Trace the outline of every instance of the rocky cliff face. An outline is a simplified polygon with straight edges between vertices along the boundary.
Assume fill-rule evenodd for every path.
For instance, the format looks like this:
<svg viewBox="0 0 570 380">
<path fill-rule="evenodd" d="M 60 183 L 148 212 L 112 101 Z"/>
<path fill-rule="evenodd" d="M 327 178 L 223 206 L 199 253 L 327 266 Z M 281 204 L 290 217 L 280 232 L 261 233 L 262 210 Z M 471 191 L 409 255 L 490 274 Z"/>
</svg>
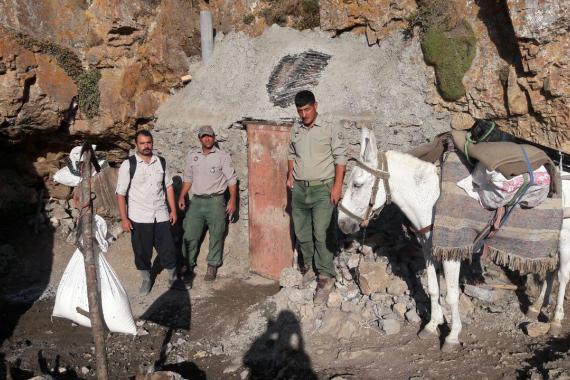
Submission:
<svg viewBox="0 0 570 380">
<path fill-rule="evenodd" d="M 72 136 L 88 136 L 101 140 L 110 136 L 118 142 L 107 144 L 126 148 L 125 141 L 136 126 L 144 125 L 153 119 L 154 112 L 173 87 L 180 83 L 180 77 L 186 74 L 190 57 L 199 55 L 198 8 L 190 2 L 181 0 L 149 1 L 145 0 L 126 1 L 66 1 L 58 0 L 38 2 L 37 1 L 0 2 L 0 22 L 5 28 L 0 39 L 0 120 L 1 132 L 13 139 L 19 139 L 24 134 L 37 130 L 54 132 L 62 130 Z M 77 103 L 79 81 L 66 66 L 68 62 L 62 51 L 80 64 L 79 70 L 97 70 L 100 75 L 99 82 L 87 90 L 99 94 L 94 115 L 90 114 Z"/>
<path fill-rule="evenodd" d="M 65 198 L 70 190 L 64 186 L 57 186 L 51 179 L 56 170 L 63 165 L 61 152 L 67 152 L 82 139 L 87 138 L 96 143 L 110 160 L 117 161 L 125 157 L 130 146 L 129 140 L 136 129 L 145 126 L 153 119 L 155 111 L 175 87 L 181 85 L 180 78 L 187 73 L 190 59 L 199 59 L 199 39 L 198 2 L 182 0 L 135 0 L 131 1 L 109 0 L 49 0 L 43 1 L 24 0 L 20 1 L 0 1 L 0 159 L 1 193 L 0 212 L 29 209 L 36 201 L 39 188 L 48 187 L 44 195 Z M 21 167 L 16 168 L 11 162 L 16 161 L 16 155 Z"/>
<path fill-rule="evenodd" d="M 475 1 L 456 0 L 457 7 L 473 27 L 477 38 L 477 55 L 464 79 L 467 95 L 454 103 L 444 102 L 434 88 L 431 101 L 436 108 L 446 108 L 452 112 L 452 125 L 458 128 L 469 128 L 475 118 L 493 119 L 507 132 L 534 142 L 570 153 L 570 99 L 568 93 L 570 77 L 570 1 L 548 0 L 539 2 L 527 0 Z M 348 0 L 321 0 L 321 27 L 334 33 L 339 33 L 346 30 L 360 30 L 366 33 L 369 43 L 373 43 L 402 28 L 405 19 L 410 17 L 415 8 L 415 2 L 394 2 L 371 0 L 355 2 Z"/>
</svg>

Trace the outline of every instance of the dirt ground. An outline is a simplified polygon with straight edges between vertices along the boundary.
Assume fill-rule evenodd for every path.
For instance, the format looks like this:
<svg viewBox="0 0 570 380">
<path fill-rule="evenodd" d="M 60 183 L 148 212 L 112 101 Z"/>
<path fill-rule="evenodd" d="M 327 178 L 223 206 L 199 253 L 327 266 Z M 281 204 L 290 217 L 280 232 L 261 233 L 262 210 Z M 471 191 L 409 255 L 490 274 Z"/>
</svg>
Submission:
<svg viewBox="0 0 570 380">
<path fill-rule="evenodd" d="M 452 354 L 440 352 L 441 340 L 423 341 L 416 336 L 420 326 L 406 323 L 398 334 L 388 336 L 375 327 L 363 326 L 349 339 L 313 332 L 302 335 L 305 330 L 290 312 L 270 317 L 270 323 L 258 326 L 260 333 L 252 337 L 242 353 L 227 344 L 246 323 L 253 310 L 263 309 L 265 299 L 279 291 L 278 284 L 255 275 L 239 276 L 222 275 L 214 284 L 205 284 L 199 275 L 191 291 L 168 290 L 164 273 L 159 275 L 151 293 L 145 297 L 137 296 L 139 279 L 133 267 L 129 238 L 124 235 L 112 245 L 107 257 L 128 292 L 140 336 L 109 333 L 107 339 L 110 379 L 126 379 L 153 369 L 172 370 L 189 379 L 243 379 L 247 378 L 318 379 L 425 379 L 448 378 L 466 379 L 525 378 L 554 378 L 551 363 L 558 359 L 567 362 L 570 345 L 569 324 L 563 325 L 563 334 L 558 338 L 546 336 L 532 338 L 524 334 L 522 327 L 528 321 L 521 310 L 520 299 L 513 293 L 499 306 L 476 303 L 471 317 L 465 320 L 461 337 L 464 345 Z M 14 380 L 48 374 L 57 379 L 95 379 L 94 348 L 90 330 L 59 318 L 51 319 L 55 290 L 74 248 L 62 241 L 58 234 L 45 230 L 41 236 L 33 236 L 24 225 L 18 234 L 6 230 L 2 231 L 2 241 L 15 246 L 17 259 L 12 259 L 9 273 L 3 275 L 1 281 L 0 330 L 1 334 L 0 359 L 11 366 Z M 280 348 L 276 342 L 284 338 L 288 343 Z M 0 378 L 6 378 L 5 369 L 0 369 Z M 267 315 L 271 316 L 272 310 L 266 309 Z M 256 353 L 258 360 L 250 360 Z"/>
</svg>

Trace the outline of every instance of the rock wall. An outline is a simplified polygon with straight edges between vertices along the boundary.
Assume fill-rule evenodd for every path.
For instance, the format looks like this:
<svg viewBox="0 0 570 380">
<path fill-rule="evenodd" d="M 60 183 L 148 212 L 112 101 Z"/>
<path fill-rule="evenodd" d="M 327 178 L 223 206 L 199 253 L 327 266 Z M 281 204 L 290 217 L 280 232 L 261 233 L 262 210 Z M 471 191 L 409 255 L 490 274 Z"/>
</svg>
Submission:
<svg viewBox="0 0 570 380">
<path fill-rule="evenodd" d="M 38 189 L 45 186 L 47 190 L 43 195 L 64 199 L 68 194 L 69 188 L 55 185 L 52 179 L 55 171 L 65 163 L 61 160 L 69 150 L 86 138 L 97 144 L 110 161 L 118 162 L 126 156 L 130 145 L 130 138 L 137 128 L 148 127 L 159 104 L 167 98 L 173 88 L 181 85 L 180 77 L 188 73 L 188 64 L 193 59 L 199 59 L 199 36 L 198 5 L 192 1 L 180 0 L 151 1 L 145 0 L 124 1 L 106 0 L 48 0 L 44 1 L 24 0 L 20 1 L 0 1 L 0 161 L 12 162 L 15 154 L 24 161 L 21 170 L 15 170 L 14 165 L 0 165 L 0 193 L 3 197 L 0 203 L 0 215 L 8 208 L 24 210 L 17 205 L 24 204 L 32 208 L 37 199 Z M 94 84 L 82 84 L 81 73 L 94 73 L 101 78 Z M 82 96 L 87 96 L 97 114 L 92 117 L 82 106 Z M 42 166 L 51 169 L 39 171 L 34 168 Z"/>
<path fill-rule="evenodd" d="M 464 84 L 467 90 L 466 96 L 458 101 L 451 103 L 443 101 L 434 88 L 431 100 L 436 109 L 448 109 L 452 114 L 453 126 L 457 128 L 467 128 L 473 125 L 473 118 L 493 119 L 508 133 L 570 154 L 570 112 L 568 90 L 570 71 L 568 62 L 570 55 L 570 2 L 555 0 L 537 1 L 525 0 L 473 1 L 457 0 L 457 9 L 465 9 L 466 18 L 473 27 L 477 38 L 477 55 L 470 69 L 464 77 Z M 381 1 L 321 0 L 321 28 L 337 34 L 347 30 L 364 30 L 370 43 L 375 43 L 405 26 L 404 21 L 412 16 L 415 8 L 415 2 L 385 2 Z"/>
<path fill-rule="evenodd" d="M 190 57 L 199 55 L 199 38 L 198 7 L 184 0 L 147 1 L 70 1 L 52 0 L 39 3 L 35 1 L 0 2 L 0 25 L 6 27 L 0 40 L 0 77 L 2 102 L 0 108 L 0 120 L 1 132 L 13 138 L 20 138 L 21 134 L 37 129 L 54 132 L 61 128 L 62 121 L 67 120 L 65 131 L 72 136 L 87 136 L 100 140 L 111 137 L 117 141 L 107 144 L 127 148 L 126 140 L 134 128 L 152 121 L 157 106 L 164 101 L 173 87 L 180 84 L 180 77 L 187 74 Z M 84 69 L 98 70 L 102 75 L 98 85 L 100 102 L 98 115 L 90 119 L 80 108 L 75 116 L 77 90 L 75 80 L 55 57 L 50 47 L 67 49 L 78 58 Z M 18 33 L 37 43 L 24 47 L 14 35 Z"/>
</svg>

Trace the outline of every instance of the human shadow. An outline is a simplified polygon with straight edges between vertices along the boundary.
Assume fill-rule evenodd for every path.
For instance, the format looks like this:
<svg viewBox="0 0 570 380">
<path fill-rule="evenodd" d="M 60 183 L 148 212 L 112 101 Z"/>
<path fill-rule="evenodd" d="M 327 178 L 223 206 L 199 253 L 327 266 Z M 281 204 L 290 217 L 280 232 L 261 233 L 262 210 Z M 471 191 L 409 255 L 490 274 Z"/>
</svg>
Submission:
<svg viewBox="0 0 570 380">
<path fill-rule="evenodd" d="M 191 326 L 191 305 L 189 292 L 185 290 L 180 290 L 176 288 L 169 288 L 166 292 L 161 295 L 143 314 L 140 319 L 154 323 L 167 328 L 165 335 L 162 340 L 159 353 L 159 357 L 154 364 L 154 368 L 158 370 L 162 369 L 167 370 L 166 367 L 172 367 L 174 364 L 166 364 L 168 353 L 168 347 L 176 330 L 190 330 Z M 193 376 L 200 372 L 195 365 L 184 367 L 179 362 L 180 366 L 179 370 L 188 371 L 193 370 L 191 378 L 202 378 Z"/>
<path fill-rule="evenodd" d="M 291 311 L 285 310 L 279 313 L 277 319 L 268 321 L 266 331 L 254 341 L 243 357 L 243 363 L 250 371 L 250 379 L 297 379 L 316 380 L 317 376 L 311 367 L 311 361 L 308 355 L 304 350 L 304 343 L 300 323 Z"/>
</svg>

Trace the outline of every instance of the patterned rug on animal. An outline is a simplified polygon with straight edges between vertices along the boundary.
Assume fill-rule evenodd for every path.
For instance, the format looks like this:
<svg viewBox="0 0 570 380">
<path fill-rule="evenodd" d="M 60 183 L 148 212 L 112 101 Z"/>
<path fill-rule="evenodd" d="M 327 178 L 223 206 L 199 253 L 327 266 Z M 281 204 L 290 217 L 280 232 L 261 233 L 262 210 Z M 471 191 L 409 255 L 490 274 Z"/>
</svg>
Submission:
<svg viewBox="0 0 570 380">
<path fill-rule="evenodd" d="M 485 241 L 485 250 L 496 264 L 505 266 L 512 270 L 544 274 L 545 272 L 554 270 L 558 264 L 558 246 L 563 217 L 562 199 L 560 193 L 554 194 L 539 205 L 531 209 L 526 209 L 516 206 L 507 223 L 499 229 L 495 236 Z M 459 260 L 472 259 L 474 240 L 494 216 L 495 211 L 484 209 L 477 200 L 470 197 L 456 183 L 469 175 L 469 166 L 466 162 L 464 156 L 455 152 L 450 152 L 441 169 L 441 194 L 435 206 L 432 255 L 438 260 Z"/>
</svg>

